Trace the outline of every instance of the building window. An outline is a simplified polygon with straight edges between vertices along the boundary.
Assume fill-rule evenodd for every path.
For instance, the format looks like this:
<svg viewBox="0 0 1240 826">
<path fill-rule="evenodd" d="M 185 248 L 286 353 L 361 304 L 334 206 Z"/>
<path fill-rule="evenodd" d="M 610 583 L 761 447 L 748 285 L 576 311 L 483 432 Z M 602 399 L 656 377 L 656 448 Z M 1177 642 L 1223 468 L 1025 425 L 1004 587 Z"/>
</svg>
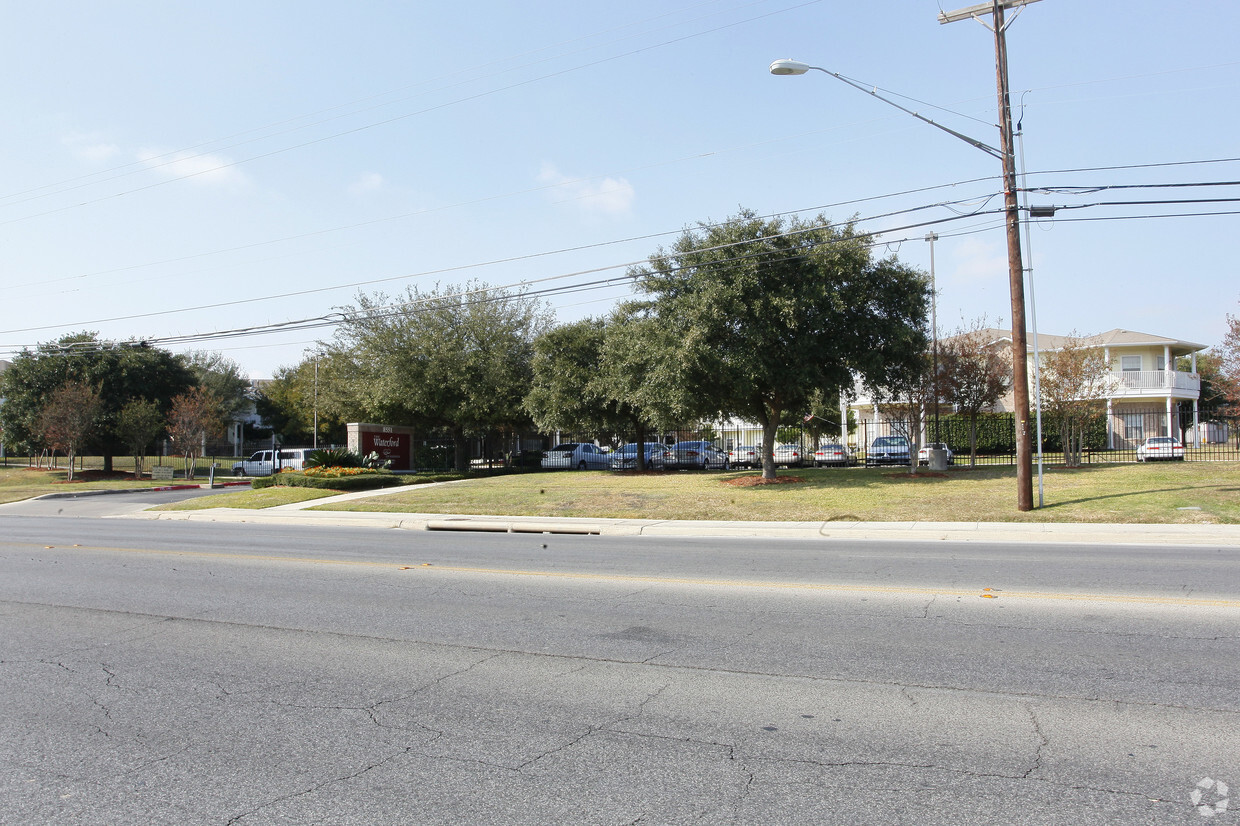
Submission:
<svg viewBox="0 0 1240 826">
<path fill-rule="evenodd" d="M 1144 430 L 1144 414 L 1140 413 L 1127 413 L 1122 415 L 1125 431 L 1124 438 L 1133 443 L 1139 443 L 1143 441 L 1145 437 Z"/>
<path fill-rule="evenodd" d="M 1141 360 L 1141 356 L 1138 355 L 1134 356 L 1121 356 L 1121 368 L 1123 372 L 1140 372 L 1142 365 Z"/>
<path fill-rule="evenodd" d="M 1164 355 L 1157 355 L 1156 358 L 1156 370 L 1160 371 L 1164 371 L 1166 368 L 1166 363 Z"/>
</svg>

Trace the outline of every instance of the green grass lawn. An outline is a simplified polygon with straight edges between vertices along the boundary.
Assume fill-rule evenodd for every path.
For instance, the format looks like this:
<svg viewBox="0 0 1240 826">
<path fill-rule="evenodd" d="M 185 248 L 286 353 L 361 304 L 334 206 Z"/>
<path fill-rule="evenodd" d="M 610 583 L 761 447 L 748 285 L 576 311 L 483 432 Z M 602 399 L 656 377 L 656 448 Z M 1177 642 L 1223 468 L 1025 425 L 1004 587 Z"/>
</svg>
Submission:
<svg viewBox="0 0 1240 826">
<path fill-rule="evenodd" d="M 801 481 L 773 485 L 745 486 L 758 472 L 692 472 L 644 474 L 572 471 L 520 474 L 467 480 L 447 485 L 413 485 L 397 493 L 316 507 L 331 510 L 546 516 L 763 521 L 986 521 L 1160 523 L 1240 523 L 1240 463 L 1216 462 L 1090 465 L 1077 470 L 1047 469 L 1045 477 L 1045 507 L 1025 514 L 1016 511 L 1015 471 L 1012 467 L 954 468 L 940 475 L 923 471 L 912 477 L 903 469 L 805 469 L 780 471 L 780 477 L 795 477 Z M 64 484 L 65 472 L 0 467 L 0 504 L 46 493 L 82 489 L 150 487 L 151 481 L 114 480 Z M 245 490 L 186 501 L 170 508 L 261 508 L 333 495 L 332 491 L 280 487 L 255 491 Z"/>
<path fill-rule="evenodd" d="M 804 481 L 763 486 L 739 486 L 736 480 L 759 475 L 755 472 L 662 473 L 645 475 L 571 471 L 518 475 L 417 488 L 385 496 L 320 506 L 315 509 L 541 516 L 766 521 L 994 521 L 1166 523 L 1240 523 L 1240 463 L 1199 463 L 1092 466 L 1074 470 L 1054 469 L 1045 472 L 1045 506 L 1027 514 L 1016 511 L 1015 468 L 952 469 L 942 474 L 918 473 L 915 477 L 896 469 L 804 469 L 780 472 Z"/>
<path fill-rule="evenodd" d="M 336 495 L 341 491 L 278 486 L 256 490 L 245 488 L 236 491 L 154 507 L 150 510 L 166 511 L 195 510 L 206 508 L 228 508 L 261 509 L 318 499 Z"/>
<path fill-rule="evenodd" d="M 97 479 L 97 473 L 90 470 L 76 473 L 74 483 L 66 482 L 67 471 L 63 468 L 55 470 L 19 467 L 0 467 L 0 503 L 19 501 L 50 493 L 64 493 L 79 490 L 123 489 L 137 489 L 170 484 L 166 481 L 153 482 L 149 479 L 134 481 L 131 474 L 114 474 L 117 478 Z M 194 481 L 205 482 L 206 478 L 202 477 Z"/>
</svg>

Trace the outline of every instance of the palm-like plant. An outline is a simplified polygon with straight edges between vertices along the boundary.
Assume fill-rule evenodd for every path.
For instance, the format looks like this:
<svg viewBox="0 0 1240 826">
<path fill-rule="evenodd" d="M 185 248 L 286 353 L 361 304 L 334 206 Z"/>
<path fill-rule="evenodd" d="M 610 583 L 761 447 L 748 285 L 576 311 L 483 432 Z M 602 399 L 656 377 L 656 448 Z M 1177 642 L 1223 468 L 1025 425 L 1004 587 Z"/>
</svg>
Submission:
<svg viewBox="0 0 1240 826">
<path fill-rule="evenodd" d="M 346 449 L 339 448 L 325 448 L 312 451 L 306 455 L 303 466 L 307 468 L 318 468 L 337 467 L 354 468 L 363 466 L 363 459 L 355 453 Z"/>
</svg>

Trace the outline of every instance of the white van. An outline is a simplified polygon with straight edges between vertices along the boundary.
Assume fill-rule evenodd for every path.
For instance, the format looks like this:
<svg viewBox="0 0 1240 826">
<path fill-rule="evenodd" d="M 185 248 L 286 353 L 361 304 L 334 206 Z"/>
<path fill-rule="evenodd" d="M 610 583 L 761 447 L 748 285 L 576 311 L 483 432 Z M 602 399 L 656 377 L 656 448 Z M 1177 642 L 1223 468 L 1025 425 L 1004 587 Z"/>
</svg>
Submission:
<svg viewBox="0 0 1240 826">
<path fill-rule="evenodd" d="M 291 468 L 298 471 L 303 468 L 306 455 L 314 450 L 311 448 L 279 448 L 278 453 L 278 466 L 273 463 L 273 451 L 268 449 L 255 452 L 247 459 L 234 464 L 232 470 L 234 476 L 263 476 L 270 475 L 277 469 Z"/>
</svg>

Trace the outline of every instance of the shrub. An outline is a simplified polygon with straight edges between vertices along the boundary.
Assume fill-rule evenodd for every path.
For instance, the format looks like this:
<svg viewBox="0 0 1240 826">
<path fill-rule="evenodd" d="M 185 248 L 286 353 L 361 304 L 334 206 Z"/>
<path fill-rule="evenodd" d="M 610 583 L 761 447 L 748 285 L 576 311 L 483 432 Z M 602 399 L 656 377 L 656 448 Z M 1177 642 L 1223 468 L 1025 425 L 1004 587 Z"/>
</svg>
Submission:
<svg viewBox="0 0 1240 826">
<path fill-rule="evenodd" d="M 304 472 L 278 475 L 255 479 L 253 483 L 254 490 L 277 485 L 346 491 L 356 491 L 373 489 L 401 484 L 401 478 L 397 475 L 377 470 L 361 468 L 311 468 Z"/>
<path fill-rule="evenodd" d="M 304 468 L 357 468 L 363 466 L 362 458 L 355 453 L 346 449 L 338 449 L 329 448 L 315 450 L 306 455 L 304 463 Z"/>
</svg>

